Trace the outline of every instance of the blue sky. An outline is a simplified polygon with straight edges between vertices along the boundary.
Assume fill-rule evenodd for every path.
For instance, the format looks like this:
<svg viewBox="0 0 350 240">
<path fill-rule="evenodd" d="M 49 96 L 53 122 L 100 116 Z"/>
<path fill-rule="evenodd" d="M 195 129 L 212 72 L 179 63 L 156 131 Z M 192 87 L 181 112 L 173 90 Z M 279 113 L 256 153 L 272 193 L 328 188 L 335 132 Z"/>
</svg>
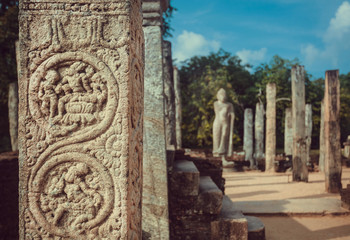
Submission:
<svg viewBox="0 0 350 240">
<path fill-rule="evenodd" d="M 251 64 L 255 67 L 262 63 L 268 63 L 273 56 L 277 54 L 284 58 L 291 59 L 298 58 L 305 67 L 308 72 L 312 74 L 314 78 L 323 77 L 326 70 L 339 69 L 341 74 L 350 72 L 350 0 L 223 0 L 172 0 L 172 5 L 178 9 L 171 22 L 173 37 L 169 39 L 173 44 L 173 57 L 179 62 L 195 55 L 205 55 L 220 48 L 240 57 L 243 61 Z"/>
</svg>

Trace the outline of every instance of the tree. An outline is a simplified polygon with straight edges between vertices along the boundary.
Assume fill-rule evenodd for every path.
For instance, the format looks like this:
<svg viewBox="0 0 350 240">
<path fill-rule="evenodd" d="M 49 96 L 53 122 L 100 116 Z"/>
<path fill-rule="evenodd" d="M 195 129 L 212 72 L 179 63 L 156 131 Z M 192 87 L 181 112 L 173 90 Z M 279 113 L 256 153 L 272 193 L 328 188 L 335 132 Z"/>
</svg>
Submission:
<svg viewBox="0 0 350 240">
<path fill-rule="evenodd" d="M 8 111 L 7 107 L 8 89 L 8 85 L 10 82 L 17 81 L 17 70 L 15 54 L 15 42 L 18 38 L 18 13 L 17 2 L 9 0 L 6 1 L 2 0 L 0 4 L 0 50 L 1 54 L 0 63 L 0 110 L 2 114 L 0 118 L 0 151 L 10 150 L 10 145 L 8 127 Z"/>
<path fill-rule="evenodd" d="M 208 147 L 212 145 L 212 124 L 215 116 L 213 108 L 213 104 L 216 99 L 216 93 L 221 87 L 226 90 L 228 101 L 232 102 L 235 108 L 236 117 L 235 124 L 235 134 L 234 143 L 239 144 L 243 130 L 243 109 L 253 102 L 251 99 L 246 97 L 254 84 L 250 74 L 241 63 L 239 58 L 228 53 L 220 49 L 217 53 L 212 53 L 207 56 L 196 56 L 184 62 L 180 70 L 182 99 L 183 105 L 183 116 L 184 116 L 182 128 L 183 136 L 183 143 L 185 147 Z"/>
<path fill-rule="evenodd" d="M 178 10 L 172 6 L 171 2 L 173 1 L 169 0 L 169 6 L 165 12 L 163 14 L 163 21 L 162 30 L 162 34 L 164 38 L 171 37 L 172 37 L 171 31 L 172 33 L 173 29 L 170 24 L 174 12 Z"/>
<path fill-rule="evenodd" d="M 341 106 L 340 111 L 340 121 L 341 137 L 341 141 L 342 143 L 346 141 L 348 136 L 349 134 L 350 136 L 350 127 L 349 123 L 350 117 L 350 72 L 347 74 L 342 74 L 339 76 L 340 86 L 340 102 Z"/>
<path fill-rule="evenodd" d="M 264 94 L 261 97 L 262 101 L 266 104 L 266 85 L 269 83 L 276 83 L 276 98 L 288 98 L 291 100 L 291 68 L 295 65 L 299 64 L 299 59 L 290 60 L 284 59 L 277 55 L 272 58 L 269 64 L 261 64 L 256 70 L 254 74 L 255 84 L 256 88 L 260 88 Z M 292 106 L 290 101 L 280 101 L 276 103 L 276 148 L 283 148 L 284 138 L 284 127 L 285 109 Z"/>
</svg>

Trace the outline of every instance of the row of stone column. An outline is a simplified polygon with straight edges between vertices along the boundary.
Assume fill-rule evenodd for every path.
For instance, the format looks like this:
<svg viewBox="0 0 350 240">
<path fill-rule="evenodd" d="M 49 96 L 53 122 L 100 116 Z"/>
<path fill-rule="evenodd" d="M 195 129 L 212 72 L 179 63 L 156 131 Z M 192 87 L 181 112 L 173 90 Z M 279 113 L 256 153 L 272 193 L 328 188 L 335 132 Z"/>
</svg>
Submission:
<svg viewBox="0 0 350 240">
<path fill-rule="evenodd" d="M 303 66 L 294 66 L 291 71 L 292 91 L 292 108 L 287 108 L 285 112 L 285 154 L 288 156 L 293 156 L 293 181 L 308 181 L 308 165 L 310 162 L 310 155 L 312 131 L 312 104 L 305 104 L 305 72 Z M 329 192 L 338 192 L 340 188 L 341 173 L 340 146 L 339 113 L 339 83 L 337 71 L 326 71 L 325 94 L 321 109 L 320 154 L 319 165 L 321 171 L 325 171 L 326 175 L 326 187 Z M 259 102 L 256 107 L 255 124 L 255 152 L 253 156 L 253 113 L 252 109 L 245 109 L 244 116 L 244 149 L 246 156 L 246 160 L 250 160 L 250 165 L 253 169 L 256 165 L 255 160 L 263 157 L 263 147 L 264 111 L 263 104 Z M 273 82 L 266 85 L 266 97 L 267 101 L 266 114 L 266 171 L 274 171 L 274 167 L 276 151 L 276 86 Z M 327 101 L 327 107 L 325 107 L 325 101 Z"/>
</svg>

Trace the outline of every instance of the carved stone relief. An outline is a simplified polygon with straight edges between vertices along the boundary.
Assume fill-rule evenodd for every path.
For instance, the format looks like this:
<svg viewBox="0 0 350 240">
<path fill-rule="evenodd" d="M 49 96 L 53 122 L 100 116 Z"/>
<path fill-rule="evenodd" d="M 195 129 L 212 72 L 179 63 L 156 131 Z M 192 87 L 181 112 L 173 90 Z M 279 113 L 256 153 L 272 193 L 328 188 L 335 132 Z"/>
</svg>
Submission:
<svg viewBox="0 0 350 240">
<path fill-rule="evenodd" d="M 20 216 L 20 239 L 66 240 L 75 239 L 141 239 L 141 231 L 142 140 L 143 114 L 143 45 L 141 6 L 141 0 L 118 0 L 106 2 L 88 1 L 31 1 L 26 0 L 20 3 L 20 72 L 22 72 L 19 85 L 20 93 L 20 136 L 22 145 L 20 151 L 20 193 L 21 197 Z"/>
</svg>

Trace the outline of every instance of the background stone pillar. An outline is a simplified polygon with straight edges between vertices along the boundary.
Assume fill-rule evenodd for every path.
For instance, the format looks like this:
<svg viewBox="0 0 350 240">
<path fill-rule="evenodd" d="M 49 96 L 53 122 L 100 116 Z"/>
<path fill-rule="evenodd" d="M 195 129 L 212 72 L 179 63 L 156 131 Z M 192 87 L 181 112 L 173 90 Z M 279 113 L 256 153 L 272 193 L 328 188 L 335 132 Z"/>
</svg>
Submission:
<svg viewBox="0 0 350 240">
<path fill-rule="evenodd" d="M 319 146 L 320 144 L 319 151 L 319 170 L 322 172 L 324 172 L 325 160 L 325 146 L 324 129 L 324 100 L 322 100 L 321 105 L 320 128 L 320 135 Z"/>
<path fill-rule="evenodd" d="M 176 141 L 177 149 L 181 149 L 182 147 L 182 134 L 181 130 L 182 118 L 182 106 L 181 99 L 180 76 L 177 67 L 174 66 L 173 69 L 174 70 L 173 75 L 174 79 L 175 97 L 175 102 L 176 122 Z"/>
<path fill-rule="evenodd" d="M 337 69 L 332 71 L 326 71 L 325 84 L 324 107 L 324 127 L 325 149 L 325 175 L 326 191 L 333 193 L 339 193 L 342 187 L 341 180 L 342 167 L 341 160 L 340 130 L 339 120 L 340 104 L 340 85 L 338 77 L 340 72 Z"/>
<path fill-rule="evenodd" d="M 253 113 L 252 109 L 248 108 L 249 109 L 245 109 L 244 114 L 244 144 L 243 149 L 245 152 L 245 160 L 249 160 L 250 162 L 250 168 L 252 168 L 256 166 L 255 162 L 253 158 Z"/>
<path fill-rule="evenodd" d="M 287 156 L 288 156 L 292 155 L 293 145 L 293 136 L 292 117 L 292 110 L 291 108 L 287 108 L 285 111 L 285 124 L 284 143 L 284 151 Z"/>
<path fill-rule="evenodd" d="M 154 0 L 152 1 L 143 1 L 143 28 L 145 36 L 145 79 L 144 86 L 145 90 L 144 107 L 144 143 L 143 174 L 142 223 L 143 236 L 147 239 L 169 239 L 169 228 L 168 195 L 167 162 L 166 147 L 164 105 L 164 93 L 162 43 L 162 13 L 168 6 L 168 2 L 163 0 Z"/>
<path fill-rule="evenodd" d="M 8 106 L 9 130 L 11 141 L 11 145 L 12 151 L 17 151 L 18 149 L 18 86 L 17 82 L 14 82 L 9 84 L 8 95 Z"/>
<path fill-rule="evenodd" d="M 307 164 L 310 164 L 310 154 L 312 138 L 312 126 L 313 128 L 312 121 L 312 105 L 310 104 L 306 104 L 305 107 L 305 124 L 306 142 L 306 148 Z"/>
<path fill-rule="evenodd" d="M 176 128 L 175 105 L 175 92 L 174 87 L 173 70 L 171 46 L 171 42 L 167 41 L 163 41 L 163 69 L 164 87 L 165 115 L 166 140 L 167 148 L 171 146 L 176 149 Z"/>
<path fill-rule="evenodd" d="M 292 107 L 293 129 L 293 181 L 303 181 L 307 182 L 308 180 L 307 158 L 306 151 L 306 145 L 305 122 L 305 74 L 303 66 L 294 66 L 291 71 L 292 91 Z"/>
<path fill-rule="evenodd" d="M 141 0 L 111 0 L 108 4 L 101 1 L 79 3 L 69 0 L 40 2 L 33 0 L 19 2 L 20 67 L 19 72 L 19 153 L 19 219 L 20 239 L 141 239 L 142 150 L 143 116 L 143 81 L 144 65 L 143 60 L 144 44 L 142 27 Z"/>
<path fill-rule="evenodd" d="M 255 150 L 254 157 L 256 161 L 264 158 L 264 114 L 265 116 L 264 104 L 261 102 L 260 102 L 256 104 L 255 121 Z"/>
<path fill-rule="evenodd" d="M 266 87 L 266 100 L 267 102 L 266 113 L 266 164 L 265 171 L 274 171 L 274 164 L 276 152 L 276 84 L 274 83 L 268 83 Z"/>
</svg>

